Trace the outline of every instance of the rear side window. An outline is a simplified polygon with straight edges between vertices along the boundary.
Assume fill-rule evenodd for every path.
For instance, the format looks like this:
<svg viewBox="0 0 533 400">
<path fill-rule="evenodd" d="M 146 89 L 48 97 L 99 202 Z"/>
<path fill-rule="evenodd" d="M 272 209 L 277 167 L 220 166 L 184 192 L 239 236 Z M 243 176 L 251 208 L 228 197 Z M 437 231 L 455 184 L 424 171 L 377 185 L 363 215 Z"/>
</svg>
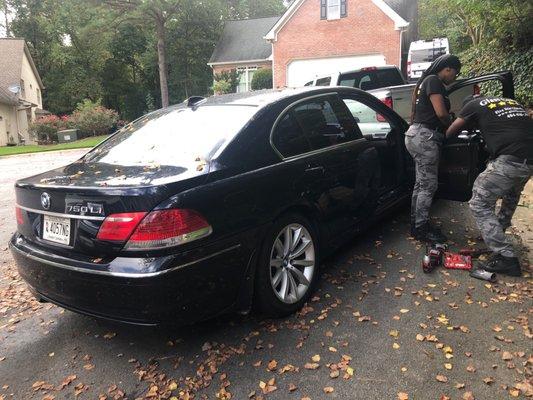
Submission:
<svg viewBox="0 0 533 400">
<path fill-rule="evenodd" d="M 278 123 L 272 138 L 274 146 L 285 157 L 290 157 L 309 152 L 311 148 L 306 136 L 300 126 L 294 118 L 292 113 L 287 113 Z"/>
<path fill-rule="evenodd" d="M 246 124 L 257 111 L 257 107 L 249 106 L 219 105 L 217 106 L 202 106 L 195 108 L 178 108 L 162 110 L 148 115 L 127 126 L 85 156 L 85 161 L 96 162 L 125 166 L 146 166 L 150 165 L 181 166 L 188 166 L 197 159 L 208 160 L 219 149 L 231 140 Z"/>
<path fill-rule="evenodd" d="M 402 85 L 404 81 L 398 70 L 394 68 L 389 68 L 387 69 L 379 69 L 368 71 L 362 71 L 351 73 L 341 75 L 339 79 L 339 85 L 357 88 L 365 91 L 390 86 Z"/>
<path fill-rule="evenodd" d="M 439 48 L 433 48 L 417 50 L 413 50 L 411 53 L 411 63 L 428 63 L 432 62 L 437 58 L 442 55 L 447 54 L 446 48 L 443 47 Z"/>
<path fill-rule="evenodd" d="M 317 79 L 315 86 L 330 86 L 331 81 L 331 77 L 325 77 L 327 78 L 323 78 Z"/>
</svg>

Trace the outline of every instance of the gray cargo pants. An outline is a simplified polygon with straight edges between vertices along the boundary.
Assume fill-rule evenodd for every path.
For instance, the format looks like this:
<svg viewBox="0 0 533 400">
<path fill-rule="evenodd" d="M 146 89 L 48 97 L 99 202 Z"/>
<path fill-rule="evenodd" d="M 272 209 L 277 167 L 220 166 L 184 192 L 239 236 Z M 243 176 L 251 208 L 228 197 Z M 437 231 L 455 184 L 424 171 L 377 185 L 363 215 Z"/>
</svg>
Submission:
<svg viewBox="0 0 533 400">
<path fill-rule="evenodd" d="M 533 172 L 533 166 L 522 163 L 511 161 L 508 156 L 502 155 L 489 163 L 485 171 L 478 176 L 473 187 L 473 196 L 469 203 L 470 207 L 485 243 L 492 251 L 507 257 L 516 257 L 515 252 L 511 243 L 505 236 L 505 231 L 511 224 L 512 218 L 518 204 L 521 193 Z M 497 216 L 495 210 L 497 199 L 502 199 L 502 204 Z"/>
<path fill-rule="evenodd" d="M 411 224 L 418 228 L 429 222 L 429 213 L 434 195 L 438 188 L 438 169 L 442 144 L 444 140 L 444 134 L 415 123 L 408 130 L 405 135 L 405 144 L 415 163 L 416 178 L 412 196 L 411 209 Z"/>
</svg>

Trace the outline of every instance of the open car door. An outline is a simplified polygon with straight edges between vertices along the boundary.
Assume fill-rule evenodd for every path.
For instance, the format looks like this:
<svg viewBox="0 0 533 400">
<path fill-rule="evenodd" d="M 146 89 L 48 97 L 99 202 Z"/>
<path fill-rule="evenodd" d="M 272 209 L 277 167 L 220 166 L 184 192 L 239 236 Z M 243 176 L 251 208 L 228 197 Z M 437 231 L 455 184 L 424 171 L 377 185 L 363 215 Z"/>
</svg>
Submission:
<svg viewBox="0 0 533 400">
<path fill-rule="evenodd" d="M 477 131 L 463 131 L 458 137 L 446 140 L 441 156 L 439 168 L 439 188 L 437 196 L 443 199 L 461 201 L 467 201 L 471 198 L 473 184 L 478 175 L 485 169 L 488 154 L 484 149 L 484 142 Z M 514 99 L 514 85 L 511 71 L 503 71 L 469 79 L 458 81 L 448 88 L 448 94 L 451 104 L 451 111 L 457 116 L 462 107 L 463 100 L 468 96 L 474 94 L 486 94 Z"/>
</svg>

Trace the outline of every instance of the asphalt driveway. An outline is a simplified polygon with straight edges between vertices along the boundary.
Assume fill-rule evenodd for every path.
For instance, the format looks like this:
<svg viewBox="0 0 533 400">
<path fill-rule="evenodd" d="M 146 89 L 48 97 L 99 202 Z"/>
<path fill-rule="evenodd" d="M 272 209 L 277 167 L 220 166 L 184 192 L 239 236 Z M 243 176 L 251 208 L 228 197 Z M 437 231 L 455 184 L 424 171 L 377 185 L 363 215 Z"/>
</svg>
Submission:
<svg viewBox="0 0 533 400">
<path fill-rule="evenodd" d="M 265 320 L 258 316 L 229 315 L 188 327 L 135 327 L 96 320 L 33 301 L 20 280 L 6 251 L 0 269 L 0 399 L 203 399 L 505 399 L 533 395 L 531 381 L 533 365 L 531 318 L 533 287 L 531 278 L 502 278 L 495 284 L 471 279 L 465 272 L 440 270 L 423 275 L 420 265 L 423 247 L 408 236 L 408 212 L 405 208 L 355 239 L 323 264 L 323 275 L 316 295 L 299 314 L 281 320 Z M 0 192 L 1 249 L 14 226 L 11 214 L 13 198 L 9 188 L 16 176 L 29 175 L 48 165 L 45 160 L 32 162 L 0 159 L 1 181 Z M 475 245 L 476 232 L 465 204 L 439 202 L 436 208 L 436 214 L 457 246 Z M 518 236 L 531 232 L 531 210 L 523 207 L 519 211 Z M 48 161 L 57 164 L 78 158 L 79 152 L 57 157 L 47 153 Z M 6 165 L 10 167 L 9 177 L 3 173 Z"/>
</svg>

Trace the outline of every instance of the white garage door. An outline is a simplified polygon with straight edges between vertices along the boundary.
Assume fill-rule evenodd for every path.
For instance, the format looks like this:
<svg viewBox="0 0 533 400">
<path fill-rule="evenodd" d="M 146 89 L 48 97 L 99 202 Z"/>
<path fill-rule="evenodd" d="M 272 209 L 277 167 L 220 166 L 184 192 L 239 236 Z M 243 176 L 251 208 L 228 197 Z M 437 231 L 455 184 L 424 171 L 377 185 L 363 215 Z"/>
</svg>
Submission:
<svg viewBox="0 0 533 400">
<path fill-rule="evenodd" d="M 327 75 L 336 72 L 345 71 L 372 66 L 381 66 L 385 65 L 385 57 L 381 54 L 377 55 L 352 56 L 342 57 L 335 57 L 299 60 L 292 61 L 287 68 L 287 86 L 292 87 L 299 87 L 319 76 Z"/>
</svg>

